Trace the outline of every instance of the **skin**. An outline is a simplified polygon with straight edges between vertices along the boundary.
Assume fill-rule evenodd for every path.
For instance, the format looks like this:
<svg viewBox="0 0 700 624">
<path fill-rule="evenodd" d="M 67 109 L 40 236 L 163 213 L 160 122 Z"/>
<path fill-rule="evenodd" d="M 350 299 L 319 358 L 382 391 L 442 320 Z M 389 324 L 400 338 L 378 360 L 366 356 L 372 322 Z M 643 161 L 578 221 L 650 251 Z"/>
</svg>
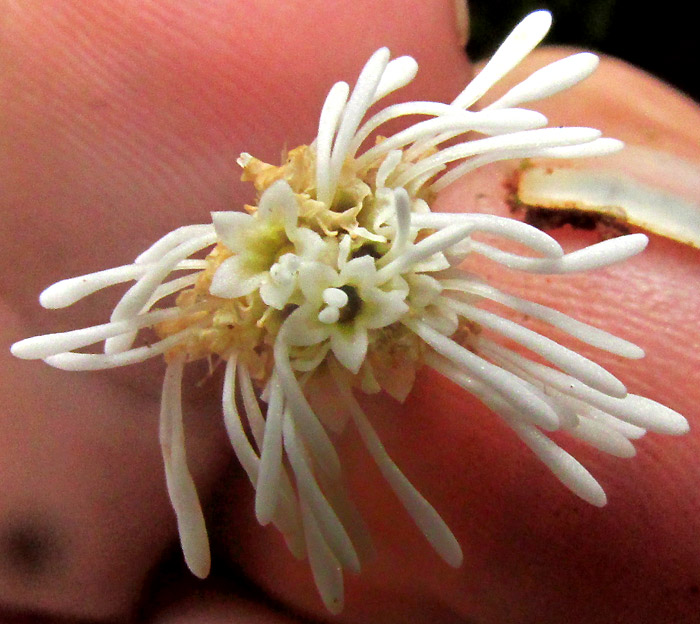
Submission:
<svg viewBox="0 0 700 624">
<path fill-rule="evenodd" d="M 357 0 L 345 14 L 329 2 L 159 2 L 48 1 L 40 5 L 0 1 L 0 187 L 3 191 L 1 332 L 0 475 L 0 614 L 27 613 L 94 621 L 143 619 L 160 623 L 394 622 L 417 621 L 495 623 L 693 622 L 700 607 L 700 463 L 698 427 L 682 439 L 650 434 L 637 444 L 637 458 L 621 461 L 555 435 L 604 485 L 610 502 L 604 509 L 593 508 L 567 492 L 495 417 L 473 399 L 426 369 L 404 405 L 377 396 L 364 402 L 390 454 L 451 525 L 465 552 L 465 564 L 456 571 L 443 564 L 423 541 L 349 431 L 340 443 L 348 484 L 371 529 L 377 551 L 358 578 L 346 574 L 346 609 L 335 619 L 322 608 L 306 565 L 291 558 L 274 530 L 259 528 L 253 518 L 251 489 L 233 461 L 221 422 L 217 378 L 195 387 L 205 372 L 195 368 L 185 393 L 189 460 L 208 513 L 217 565 L 212 579 L 203 583 L 186 574 L 176 553 L 156 568 L 176 543 L 176 528 L 164 484 L 156 431 L 162 363 L 91 374 L 70 374 L 10 357 L 9 344 L 26 336 L 103 322 L 115 300 L 108 292 L 66 311 L 44 312 L 35 301 L 40 290 L 58 279 L 125 263 L 163 233 L 185 223 L 207 222 L 209 210 L 229 210 L 252 198 L 233 164 L 241 150 L 275 162 L 281 149 L 312 140 L 322 99 L 334 80 L 353 80 L 367 57 L 380 45 L 417 57 L 422 70 L 400 98 L 450 101 L 473 72 L 462 52 L 451 1 L 410 2 Z M 631 391 L 659 400 L 698 423 L 700 352 L 698 251 L 652 235 L 647 252 L 631 261 L 596 273 L 561 278 L 513 276 L 485 262 L 474 265 L 487 280 L 638 342 L 648 352 L 645 360 L 630 362 L 576 346 L 621 377 Z M 605 59 L 593 79 L 538 106 L 553 124 L 592 125 L 628 142 L 673 154 L 700 170 L 700 110 L 663 83 L 619 62 Z M 438 209 L 508 213 L 502 184 L 510 169 L 494 165 L 453 185 L 439 198 Z M 570 250 L 598 241 L 597 234 L 563 229 L 553 234 Z M 545 48 L 531 56 L 507 83 L 564 53 Z M 689 198 L 700 201 L 700 175 L 687 183 Z M 664 176 L 689 175 L 670 165 Z"/>
</svg>

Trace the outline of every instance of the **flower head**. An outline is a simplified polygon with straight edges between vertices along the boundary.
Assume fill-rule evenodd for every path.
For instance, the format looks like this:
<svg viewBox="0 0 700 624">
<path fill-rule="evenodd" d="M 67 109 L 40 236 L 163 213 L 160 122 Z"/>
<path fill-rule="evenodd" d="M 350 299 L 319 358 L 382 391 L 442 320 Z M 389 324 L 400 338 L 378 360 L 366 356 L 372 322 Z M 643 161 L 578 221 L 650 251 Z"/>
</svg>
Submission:
<svg viewBox="0 0 700 624">
<path fill-rule="evenodd" d="M 412 79 L 418 67 L 409 56 L 391 60 L 388 49 L 377 50 L 362 70 L 353 90 L 343 81 L 332 87 L 322 108 L 316 140 L 291 151 L 282 166 L 266 164 L 245 153 L 239 159 L 244 179 L 254 184 L 258 200 L 244 212 L 214 212 L 211 224 L 186 226 L 169 233 L 129 265 L 59 282 L 42 293 L 40 301 L 47 308 L 64 307 L 107 286 L 134 280 L 105 325 L 24 340 L 11 347 L 16 357 L 41 359 L 66 371 L 119 367 L 164 353 L 167 365 L 163 387 L 160 432 L 168 489 L 177 517 L 184 557 L 194 573 L 204 577 L 209 571 L 209 548 L 203 515 L 186 461 L 182 428 L 181 383 L 185 363 L 206 357 L 225 362 L 222 408 L 229 439 L 256 492 L 255 511 L 260 524 L 274 523 L 296 555 L 307 555 L 322 598 L 332 612 L 343 608 L 342 569 L 360 570 L 356 532 L 342 486 L 342 468 L 333 441 L 333 425 L 312 409 L 308 381 L 319 374 L 332 381 L 340 411 L 352 421 L 384 477 L 438 554 L 451 566 L 461 564 L 461 547 L 443 520 L 390 459 L 354 394 L 384 391 L 401 401 L 410 393 L 417 371 L 426 364 L 480 399 L 505 421 L 571 491 L 597 506 L 607 502 L 602 488 L 584 467 L 542 433 L 562 429 L 602 450 L 625 458 L 635 453 L 631 441 L 649 430 L 676 435 L 688 430 L 684 417 L 650 400 L 628 394 L 623 384 L 599 365 L 545 337 L 479 306 L 488 300 L 539 319 L 589 345 L 630 359 L 644 356 L 637 346 L 544 306 L 509 295 L 459 267 L 466 257 L 482 255 L 514 271 L 555 274 L 589 270 L 624 260 L 644 249 L 647 237 L 635 233 L 568 254 L 550 236 L 519 221 L 485 214 L 440 214 L 430 211 L 436 193 L 469 170 L 497 160 L 538 156 L 569 158 L 617 151 L 622 145 L 591 128 L 545 128 L 546 117 L 517 106 L 570 87 L 593 71 L 598 60 L 592 54 L 577 54 L 545 67 L 478 112 L 467 110 L 538 43 L 549 27 L 549 13 L 537 12 L 525 18 L 478 76 L 451 103 L 409 102 L 389 106 L 367 118 L 368 108 Z M 367 139 L 387 121 L 416 114 L 425 118 L 367 148 Z M 532 250 L 528 255 L 513 254 L 478 239 L 481 232 L 516 241 Z M 533 362 L 500 344 L 500 337 L 519 343 L 551 364 Z M 140 330 L 154 331 L 159 338 L 146 346 L 133 346 Z M 104 353 L 85 353 L 79 349 L 104 340 Z M 460 142 L 457 138 L 474 131 L 482 137 Z M 175 295 L 176 304 L 160 307 Z"/>
</svg>

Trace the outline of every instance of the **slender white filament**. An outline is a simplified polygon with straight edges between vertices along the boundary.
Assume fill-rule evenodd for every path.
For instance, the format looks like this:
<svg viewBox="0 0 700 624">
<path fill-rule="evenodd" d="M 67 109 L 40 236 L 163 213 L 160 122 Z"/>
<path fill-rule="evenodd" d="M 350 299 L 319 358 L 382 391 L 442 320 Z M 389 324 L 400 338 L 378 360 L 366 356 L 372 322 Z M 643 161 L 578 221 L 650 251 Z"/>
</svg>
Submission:
<svg viewBox="0 0 700 624">
<path fill-rule="evenodd" d="M 497 111 L 485 110 L 475 112 L 464 111 L 478 116 L 480 121 L 476 124 L 474 130 L 482 134 L 491 135 L 497 135 L 546 127 L 548 121 L 545 116 L 535 111 L 514 108 L 502 111 L 500 116 L 492 116 Z M 418 141 L 406 150 L 406 160 L 417 160 L 429 150 L 463 133 L 452 131 L 445 131 L 431 137 L 427 137 Z"/>
<path fill-rule="evenodd" d="M 181 545 L 185 560 L 191 572 L 201 579 L 208 576 L 211 564 L 209 542 L 204 518 L 197 494 L 195 485 L 187 465 L 182 417 L 181 388 L 184 358 L 177 358 L 166 368 L 162 395 L 160 421 L 160 441 L 163 457 L 168 491 L 176 516 Z"/>
<path fill-rule="evenodd" d="M 260 459 L 244 431 L 240 415 L 236 407 L 235 392 L 235 376 L 237 365 L 235 354 L 227 362 L 224 377 L 222 400 L 225 427 L 233 449 L 254 488 L 257 487 L 260 463 Z M 280 480 L 280 496 L 272 521 L 284 536 L 290 550 L 298 559 L 304 556 L 304 543 L 302 537 L 301 522 L 296 500 L 290 483 L 283 469 Z"/>
<path fill-rule="evenodd" d="M 471 380 L 447 363 L 442 363 L 433 355 L 429 361 L 437 370 L 456 383 L 472 392 L 483 402 L 502 418 L 535 453 L 564 485 L 581 498 L 597 506 L 603 506 L 606 501 L 605 494 L 600 485 L 580 463 L 550 440 L 529 423 L 501 397 L 495 395 L 476 380 Z"/>
<path fill-rule="evenodd" d="M 378 193 L 383 192 L 383 187 L 387 186 L 387 180 L 394 172 L 396 168 L 401 161 L 404 153 L 400 150 L 395 150 L 388 153 L 377 170 L 376 177 L 376 182 Z"/>
<path fill-rule="evenodd" d="M 284 464 L 280 476 L 280 497 L 273 523 L 283 532 L 286 543 L 293 555 L 299 559 L 303 559 L 306 554 L 306 547 L 301 522 L 300 511 L 294 490 Z M 265 422 L 257 399 L 254 392 L 250 375 L 245 365 L 238 365 L 238 372 L 239 382 L 246 415 L 258 450 L 263 448 Z"/>
<path fill-rule="evenodd" d="M 562 483 L 582 499 L 597 507 L 602 507 L 608 502 L 605 492 L 597 481 L 581 463 L 532 426 L 505 415 L 503 417 L 520 438 L 552 472 Z"/>
<path fill-rule="evenodd" d="M 448 114 L 465 113 L 463 110 L 444 103 L 425 101 L 411 101 L 389 106 L 383 109 L 368 119 L 357 131 L 349 147 L 349 155 L 354 157 L 358 149 L 374 130 L 391 120 L 410 115 L 422 115 L 437 116 Z"/>
<path fill-rule="evenodd" d="M 535 258 L 518 255 L 503 251 L 490 245 L 477 241 L 471 241 L 471 250 L 482 255 L 511 269 L 525 272 L 543 274 L 559 274 L 589 271 L 615 264 L 627 260 L 642 251 L 649 241 L 645 234 L 635 233 L 607 240 L 570 253 L 558 258 Z"/>
<path fill-rule="evenodd" d="M 600 131 L 592 128 L 584 128 L 568 127 L 566 128 L 545 128 L 529 130 L 464 142 L 441 150 L 437 153 L 419 161 L 397 177 L 396 185 L 404 186 L 413 179 L 431 171 L 439 172 L 441 166 L 449 163 L 479 154 L 509 150 L 538 150 L 542 148 L 572 145 L 593 141 L 601 136 Z"/>
<path fill-rule="evenodd" d="M 293 415 L 295 423 L 313 455 L 321 468 L 326 471 L 333 478 L 338 479 L 341 473 L 339 457 L 330 439 L 305 397 L 290 363 L 288 349 L 285 339 L 285 331 L 284 324 L 277 337 L 274 347 L 274 354 L 275 370 L 284 388 L 284 396 L 290 410 Z"/>
<path fill-rule="evenodd" d="M 362 70 L 343 112 L 331 156 L 329 178 L 329 198 L 333 198 L 340 172 L 347 155 L 349 146 L 361 121 L 367 110 L 374 100 L 380 81 L 389 61 L 389 49 L 380 47 L 370 58 Z"/>
<path fill-rule="evenodd" d="M 374 96 L 373 103 L 375 103 L 389 94 L 411 82 L 416 75 L 418 70 L 418 64 L 411 56 L 402 56 L 391 60 L 387 65 L 384 71 Z"/>
<path fill-rule="evenodd" d="M 280 476 L 282 469 L 282 426 L 284 411 L 284 397 L 282 387 L 278 380 L 274 372 L 268 384 L 269 398 L 259 472 L 257 482 L 255 502 L 255 510 L 258 521 L 261 525 L 267 525 L 272 519 L 278 504 Z"/>
<path fill-rule="evenodd" d="M 606 137 L 602 137 L 579 145 L 544 147 L 537 151 L 536 156 L 544 158 L 581 158 L 601 156 L 612 154 L 624 149 L 624 143 L 617 139 Z"/>
<path fill-rule="evenodd" d="M 505 366 L 509 364 L 530 374 L 535 378 L 564 394 L 578 399 L 626 422 L 648 430 L 669 435 L 682 435 L 689 430 L 687 420 L 676 412 L 654 401 L 636 395 L 628 394 L 624 399 L 614 398 L 594 390 L 573 377 L 531 361 L 502 347 L 482 341 L 481 348 L 489 357 Z"/>
<path fill-rule="evenodd" d="M 170 232 L 157 241 L 135 259 L 135 264 L 144 264 L 158 261 L 167 253 L 181 244 L 199 236 L 212 233 L 214 230 L 213 224 L 199 224 L 195 225 L 184 226 Z"/>
<path fill-rule="evenodd" d="M 587 419 L 599 422 L 617 431 L 629 439 L 633 440 L 642 438 L 646 433 L 646 429 L 630 424 L 596 408 L 584 404 L 582 411 Z"/>
<path fill-rule="evenodd" d="M 535 11 L 522 20 L 504 41 L 481 71 L 467 86 L 453 102 L 453 105 L 464 108 L 468 108 L 482 97 L 487 91 L 525 58 L 540 42 L 548 32 L 552 21 L 551 14 L 546 11 Z"/>
<path fill-rule="evenodd" d="M 43 359 L 46 363 L 56 368 L 69 371 L 79 371 L 98 370 L 119 367 L 141 362 L 166 352 L 181 343 L 185 342 L 202 323 L 198 323 L 184 330 L 155 343 L 114 354 L 91 354 L 67 352 L 49 356 Z"/>
<path fill-rule="evenodd" d="M 569 56 L 551 63 L 532 73 L 529 77 L 512 88 L 503 96 L 484 110 L 507 108 L 536 100 L 543 99 L 570 88 L 591 75 L 600 63 L 596 55 L 588 52 L 584 52 Z"/>
<path fill-rule="evenodd" d="M 241 395 L 243 402 L 246 415 L 255 441 L 258 449 L 262 448 L 264 436 L 265 422 L 257 399 L 255 393 L 249 372 L 245 366 L 239 366 L 238 371 L 239 383 L 241 390 Z"/>
<path fill-rule="evenodd" d="M 644 351 L 636 345 L 610 333 L 576 320 L 565 314 L 546 306 L 505 293 L 485 283 L 476 280 L 454 279 L 444 279 L 439 281 L 444 290 L 454 290 L 494 301 L 507 306 L 531 317 L 536 318 L 562 330 L 581 341 L 585 343 L 626 358 L 639 359 L 644 357 Z"/>
<path fill-rule="evenodd" d="M 347 406 L 357 427 L 364 444 L 386 480 L 418 527 L 441 558 L 454 567 L 459 567 L 464 559 L 458 542 L 449 528 L 432 506 L 415 488 L 391 459 L 363 411 L 353 396 L 351 391 L 338 374 L 337 368 L 331 367 L 336 386 Z"/>
<path fill-rule="evenodd" d="M 603 241 L 585 248 L 573 252 L 562 257 L 556 264 L 558 273 L 590 271 L 624 261 L 640 253 L 648 245 L 648 237 L 640 232 Z"/>
<path fill-rule="evenodd" d="M 500 394 L 507 398 L 512 404 L 529 413 L 533 414 L 532 418 L 557 423 L 559 419 L 552 407 L 535 394 L 525 383 L 516 376 L 504 369 L 494 365 L 461 346 L 420 321 L 409 319 L 402 322 L 419 336 L 438 353 L 453 363 L 459 368 L 465 372 L 475 376 Z"/>
<path fill-rule="evenodd" d="M 317 199 L 327 204 L 332 201 L 331 184 L 331 153 L 334 137 L 349 94 L 349 85 L 344 82 L 338 82 L 331 88 L 325 101 L 320 115 L 318 131 L 316 142 L 316 173 Z"/>
<path fill-rule="evenodd" d="M 322 492 L 309 464 L 301 443 L 297 436 L 292 418 L 287 414 L 283 422 L 284 445 L 287 456 L 294 472 L 300 498 L 308 505 L 316 520 L 326 542 L 341 565 L 355 572 L 360 572 L 360 561 L 350 538 L 335 512 Z"/>
<path fill-rule="evenodd" d="M 430 187 L 433 191 L 438 192 L 442 190 L 471 171 L 491 163 L 505 160 L 531 158 L 558 158 L 569 159 L 608 155 L 619 151 L 625 146 L 621 141 L 605 137 L 601 137 L 592 141 L 578 145 L 517 149 L 509 149 L 473 157 L 452 168 L 437 179 Z M 421 178 L 421 186 L 431 177 L 438 174 L 443 168 L 437 168 Z"/>
<path fill-rule="evenodd" d="M 57 309 L 69 306 L 83 298 L 106 287 L 140 278 L 148 271 L 150 267 L 130 264 L 97 272 L 87 275 L 65 279 L 51 285 L 42 292 L 39 297 L 40 304 L 46 309 Z"/>
<path fill-rule="evenodd" d="M 473 231 L 473 227 L 470 223 L 449 226 L 425 238 L 411 247 L 400 256 L 377 271 L 376 280 L 378 284 L 382 284 L 407 269 L 429 258 L 437 253 L 444 251 L 464 239 Z"/>
<path fill-rule="evenodd" d="M 234 452 L 253 485 L 256 485 L 258 476 L 260 459 L 250 443 L 244 431 L 236 405 L 235 396 L 235 389 L 236 355 L 231 355 L 226 364 L 222 397 L 222 403 L 225 427 Z"/>
<path fill-rule="evenodd" d="M 314 474 L 326 498 L 339 519 L 350 539 L 361 563 L 374 557 L 376 553 L 368 528 L 359 511 L 355 506 L 348 495 L 347 489 L 341 480 L 333 480 L 323 471 L 318 471 Z"/>
<path fill-rule="evenodd" d="M 70 306 L 81 299 L 107 287 L 140 278 L 155 266 L 153 263 L 139 265 L 131 264 L 62 280 L 46 288 L 39 296 L 40 305 L 48 309 L 57 309 Z M 202 268 L 200 260 L 185 260 L 175 266 L 173 270 L 185 270 Z"/>
<path fill-rule="evenodd" d="M 212 231 L 193 239 L 182 243 L 162 256 L 143 277 L 138 280 L 123 296 L 112 312 L 110 320 L 115 321 L 123 320 L 137 315 L 142 311 L 164 279 L 170 274 L 176 265 L 189 256 L 215 243 L 217 235 Z M 136 334 L 124 334 L 118 337 L 108 339 L 105 343 L 105 354 L 114 354 L 128 350 Z"/>
<path fill-rule="evenodd" d="M 426 213 L 424 214 L 411 214 L 411 226 L 420 229 L 441 229 L 451 225 L 470 224 L 474 232 L 481 232 L 493 234 L 518 242 L 540 253 L 549 258 L 559 258 L 564 255 L 564 251 L 556 240 L 544 232 L 523 222 L 495 215 L 483 214 L 455 213 Z"/>
<path fill-rule="evenodd" d="M 328 545 L 308 504 L 302 498 L 300 502 L 305 539 L 308 547 L 309 561 L 316 586 L 326 608 L 333 614 L 338 614 L 343 610 L 344 602 L 344 588 L 342 570 L 340 563 Z"/>
<path fill-rule="evenodd" d="M 107 338 L 154 325 L 163 321 L 181 317 L 186 315 L 181 308 L 162 309 L 127 320 L 108 323 L 92 327 L 65 332 L 32 337 L 18 342 L 11 346 L 11 351 L 14 356 L 24 359 L 43 359 L 50 356 L 75 350 L 101 341 Z M 198 310 L 194 309 L 187 312 L 188 313 Z M 203 309 L 203 305 L 196 308 Z"/>
<path fill-rule="evenodd" d="M 144 310 L 150 310 L 157 303 L 163 299 L 171 295 L 195 284 L 201 276 L 201 273 L 195 273 L 171 280 L 162 284 L 155 290 L 150 298 L 144 306 Z M 206 269 L 206 264 L 199 268 Z"/>
<path fill-rule="evenodd" d="M 477 113 L 457 109 L 445 112 L 439 117 L 417 123 L 374 146 L 357 159 L 355 165 L 360 170 L 367 167 L 388 151 L 403 147 L 413 142 L 439 136 L 441 141 L 472 131 L 488 134 L 499 134 L 505 132 L 522 131 L 539 128 L 546 125 L 546 117 L 533 111 L 517 109 Z M 432 145 L 421 143 L 422 150 Z M 415 153 L 416 149 L 408 153 L 409 157 Z M 450 105 L 442 105 L 449 109 Z"/>
<path fill-rule="evenodd" d="M 622 398 L 628 394 L 624 385 L 614 376 L 605 369 L 577 353 L 566 348 L 552 340 L 514 322 L 466 303 L 446 298 L 446 303 L 463 317 L 476 322 L 485 327 L 489 328 L 539 354 L 564 371 L 572 375 L 589 386 L 608 395 Z"/>
<path fill-rule="evenodd" d="M 561 428 L 561 414 L 557 413 L 556 420 L 550 417 L 544 418 L 536 412 L 523 410 L 513 404 L 508 395 L 494 392 L 493 388 L 474 376 L 467 373 L 453 363 L 436 353 L 428 353 L 426 357 L 426 364 L 474 396 L 499 415 L 508 414 L 515 418 L 524 419 L 547 431 L 555 431 Z M 529 389 L 542 398 L 540 393 L 534 386 Z M 549 404 L 549 399 L 542 399 L 548 401 Z"/>
<path fill-rule="evenodd" d="M 394 192 L 393 202 L 395 207 L 396 233 L 393 239 L 391 247 L 387 253 L 377 262 L 377 266 L 385 265 L 394 259 L 403 255 L 410 241 L 411 219 L 411 212 L 410 199 L 405 189 L 401 188 L 396 188 Z"/>
<path fill-rule="evenodd" d="M 584 441 L 593 447 L 597 449 L 617 457 L 626 458 L 633 457 L 636 453 L 635 447 L 624 435 L 611 427 L 587 418 L 580 418 L 578 426 L 568 431 L 573 436 Z"/>
<path fill-rule="evenodd" d="M 460 164 L 445 172 L 445 165 L 439 164 L 413 179 L 409 186 L 418 189 L 422 188 L 430 178 L 444 172 L 437 180 L 430 185 L 432 191 L 439 192 L 457 180 L 463 177 L 470 172 L 491 163 L 507 160 L 538 158 L 565 159 L 582 158 L 607 155 L 620 151 L 625 145 L 619 140 L 602 137 L 581 144 L 537 147 L 520 147 L 508 148 L 470 157 Z"/>
</svg>

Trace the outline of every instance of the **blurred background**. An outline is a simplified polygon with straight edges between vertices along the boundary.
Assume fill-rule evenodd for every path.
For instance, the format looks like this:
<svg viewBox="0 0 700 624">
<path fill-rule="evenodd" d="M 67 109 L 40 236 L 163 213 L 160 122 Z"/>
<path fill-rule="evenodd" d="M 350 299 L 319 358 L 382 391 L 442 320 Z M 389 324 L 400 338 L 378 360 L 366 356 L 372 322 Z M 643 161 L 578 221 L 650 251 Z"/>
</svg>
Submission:
<svg viewBox="0 0 700 624">
<path fill-rule="evenodd" d="M 697 22 L 690 15 L 691 3 L 679 0 L 668 0 L 655 6 L 633 0 L 469 0 L 471 20 L 471 38 L 467 48 L 473 59 L 488 57 L 520 19 L 533 10 L 548 9 L 554 14 L 554 25 L 544 43 L 573 45 L 616 56 L 638 66 L 670 83 L 700 102 L 700 39 Z"/>
</svg>

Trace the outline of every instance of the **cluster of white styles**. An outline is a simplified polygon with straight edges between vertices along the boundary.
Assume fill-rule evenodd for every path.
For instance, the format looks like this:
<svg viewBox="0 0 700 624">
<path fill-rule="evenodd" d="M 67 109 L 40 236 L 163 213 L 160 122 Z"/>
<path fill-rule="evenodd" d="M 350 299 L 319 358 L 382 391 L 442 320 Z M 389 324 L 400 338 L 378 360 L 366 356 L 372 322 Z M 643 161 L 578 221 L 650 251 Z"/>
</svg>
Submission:
<svg viewBox="0 0 700 624">
<path fill-rule="evenodd" d="M 213 212 L 211 224 L 184 226 L 164 236 L 131 264 L 59 282 L 43 292 L 39 301 L 47 308 L 62 308 L 108 286 L 133 281 L 105 325 L 21 340 L 12 347 L 12 353 L 72 372 L 118 367 L 163 354 L 167 363 L 162 394 L 160 434 L 168 489 L 175 511 L 185 560 L 194 574 L 204 578 L 210 569 L 210 549 L 202 510 L 186 460 L 182 419 L 181 384 L 185 363 L 206 358 L 223 366 L 223 415 L 231 444 L 255 491 L 255 513 L 260 524 L 274 523 L 295 555 L 308 558 L 319 593 L 328 609 L 337 613 L 343 605 L 343 570 L 360 571 L 359 544 L 366 536 L 343 486 L 341 465 L 333 439 L 351 422 L 391 488 L 440 557 L 453 567 L 462 563 L 461 547 L 441 517 L 392 462 L 358 401 L 357 393 L 385 392 L 403 402 L 420 368 L 427 365 L 484 402 L 577 495 L 599 507 L 607 502 L 602 488 L 584 467 L 543 433 L 561 429 L 605 452 L 625 458 L 635 453 L 631 442 L 650 430 L 673 435 L 687 431 L 685 418 L 652 400 L 628 394 L 624 385 L 604 368 L 547 338 L 479 306 L 482 301 L 494 302 L 562 330 L 580 341 L 625 358 L 643 357 L 639 347 L 542 305 L 504 293 L 473 274 L 459 269 L 465 258 L 479 255 L 517 272 L 558 274 L 585 271 L 623 261 L 641 251 L 648 241 L 642 233 L 619 237 L 567 254 L 551 236 L 516 220 L 485 214 L 442 214 L 430 212 L 435 193 L 473 169 L 498 160 L 537 157 L 566 158 L 607 154 L 622 146 L 591 128 L 546 128 L 545 116 L 518 106 L 568 88 L 593 72 L 598 59 L 589 53 L 575 54 L 538 70 L 495 102 L 475 112 L 467 110 L 536 46 L 550 27 L 548 12 L 532 13 L 516 28 L 482 71 L 450 104 L 416 101 L 391 105 L 368 117 L 369 107 L 413 79 L 418 66 L 410 56 L 391 60 L 388 49 L 378 49 L 363 68 L 353 90 L 343 81 L 332 86 L 321 111 L 317 137 L 310 145 L 293 149 L 279 168 L 242 154 L 243 179 L 254 183 L 258 200 L 244 212 Z M 422 120 L 366 148 L 367 138 L 387 122 L 410 114 Z M 514 241 L 531 251 L 521 255 L 479 240 L 478 233 Z M 499 344 L 499 336 L 520 344 L 552 365 L 537 363 Z M 321 385 L 333 404 L 323 410 L 313 390 Z M 455 139 L 468 132 L 482 136 L 462 143 Z M 147 343 L 136 341 L 142 329 L 152 334 Z M 103 341 L 101 353 L 81 350 Z"/>
</svg>

